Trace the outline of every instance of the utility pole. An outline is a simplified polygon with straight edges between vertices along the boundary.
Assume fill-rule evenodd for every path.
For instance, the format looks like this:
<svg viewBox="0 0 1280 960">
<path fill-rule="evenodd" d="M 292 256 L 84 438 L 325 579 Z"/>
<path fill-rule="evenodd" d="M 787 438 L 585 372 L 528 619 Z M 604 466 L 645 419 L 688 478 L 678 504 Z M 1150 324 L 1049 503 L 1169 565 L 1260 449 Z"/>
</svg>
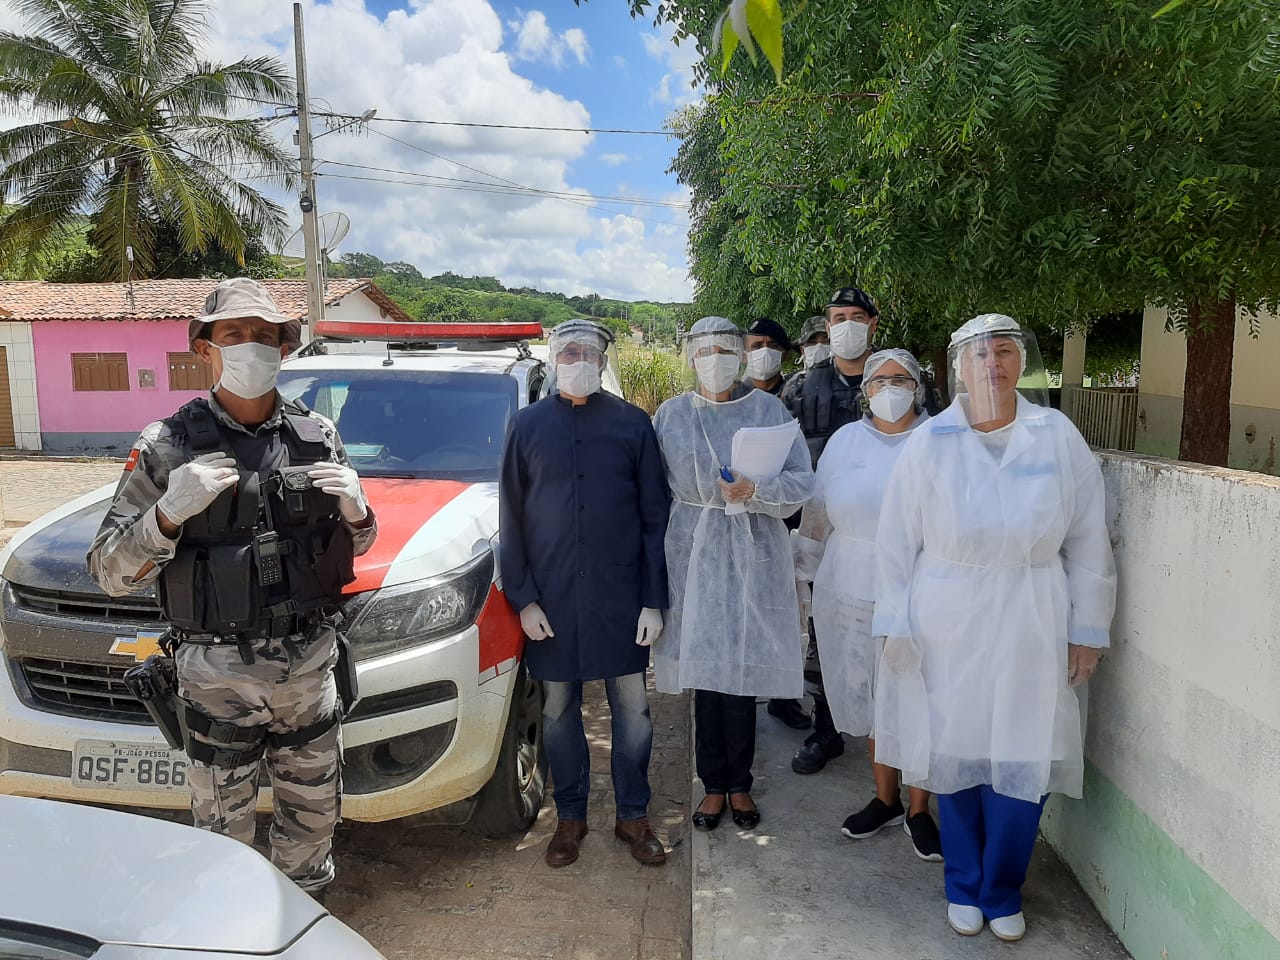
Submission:
<svg viewBox="0 0 1280 960">
<path fill-rule="evenodd" d="M 303 324 L 324 319 L 323 279 L 319 261 L 320 247 L 317 234 L 316 195 L 313 167 L 313 148 L 310 124 L 302 7 L 300 3 L 293 3 L 296 68 L 296 84 L 298 99 L 298 128 L 295 137 L 299 152 L 302 188 L 299 203 L 303 216 L 304 263 L 307 293 L 307 314 Z M 309 332 L 304 325 L 304 341 L 310 340 Z"/>
</svg>

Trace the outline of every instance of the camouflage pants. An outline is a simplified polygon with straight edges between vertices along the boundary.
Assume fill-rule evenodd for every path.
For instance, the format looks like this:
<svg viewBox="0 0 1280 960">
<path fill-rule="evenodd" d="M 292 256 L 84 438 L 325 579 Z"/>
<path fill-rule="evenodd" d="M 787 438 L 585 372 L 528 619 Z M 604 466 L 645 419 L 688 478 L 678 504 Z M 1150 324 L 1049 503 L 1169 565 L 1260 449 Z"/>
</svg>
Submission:
<svg viewBox="0 0 1280 960">
<path fill-rule="evenodd" d="M 180 696 L 209 717 L 241 726 L 267 725 L 271 733 L 290 733 L 332 715 L 339 699 L 332 670 L 338 656 L 334 631 L 327 629 L 311 642 L 291 649 L 280 641 L 263 641 L 255 647 L 255 663 L 244 665 L 235 646 L 182 645 L 176 652 Z M 332 837 L 340 812 L 340 726 L 336 725 L 315 740 L 298 747 L 267 746 L 264 755 L 274 798 L 270 836 L 271 862 L 304 890 L 319 890 L 333 880 Z M 188 772 L 195 826 L 253 844 L 260 761 L 229 769 L 193 761 Z"/>
</svg>

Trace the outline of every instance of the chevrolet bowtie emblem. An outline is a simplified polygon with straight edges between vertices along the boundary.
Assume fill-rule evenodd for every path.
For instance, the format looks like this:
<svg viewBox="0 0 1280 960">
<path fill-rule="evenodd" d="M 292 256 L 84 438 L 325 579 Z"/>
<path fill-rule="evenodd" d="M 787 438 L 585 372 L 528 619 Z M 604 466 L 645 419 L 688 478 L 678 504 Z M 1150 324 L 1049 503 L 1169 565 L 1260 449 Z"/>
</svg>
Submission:
<svg viewBox="0 0 1280 960">
<path fill-rule="evenodd" d="M 162 653 L 158 642 L 163 635 L 162 631 L 148 632 L 139 631 L 135 637 L 117 637 L 109 650 L 110 655 L 131 656 L 138 662 L 145 661 L 148 656 Z"/>
</svg>

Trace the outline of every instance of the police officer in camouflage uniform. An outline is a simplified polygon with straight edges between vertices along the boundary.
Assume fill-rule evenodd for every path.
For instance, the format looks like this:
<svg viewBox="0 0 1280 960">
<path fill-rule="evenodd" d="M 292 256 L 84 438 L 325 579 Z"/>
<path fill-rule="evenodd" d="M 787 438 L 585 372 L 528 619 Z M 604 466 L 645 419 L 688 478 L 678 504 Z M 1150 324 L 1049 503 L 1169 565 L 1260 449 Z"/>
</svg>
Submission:
<svg viewBox="0 0 1280 960">
<path fill-rule="evenodd" d="M 341 587 L 353 579 L 353 557 L 367 550 L 377 534 L 374 517 L 332 422 L 275 392 L 280 359 L 300 343 L 300 323 L 282 315 L 266 289 L 248 277 L 221 281 L 188 331 L 191 349 L 214 369 L 215 385 L 209 396 L 190 401 L 174 417 L 148 425 L 131 452 L 113 502 L 87 557 L 92 576 L 109 595 L 122 595 L 155 584 L 173 646 L 196 826 L 253 843 L 260 762 L 265 759 L 275 799 L 270 835 L 272 862 L 302 888 L 316 894 L 333 879 L 332 838 L 340 808 L 340 686 L 335 674 L 341 641 L 334 628 Z"/>
</svg>

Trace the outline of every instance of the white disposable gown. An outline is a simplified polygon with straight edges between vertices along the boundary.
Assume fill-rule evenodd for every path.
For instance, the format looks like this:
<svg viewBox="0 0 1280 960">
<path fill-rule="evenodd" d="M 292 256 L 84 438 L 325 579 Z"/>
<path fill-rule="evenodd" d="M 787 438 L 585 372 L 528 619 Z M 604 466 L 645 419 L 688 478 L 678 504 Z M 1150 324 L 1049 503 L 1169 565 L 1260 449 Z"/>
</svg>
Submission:
<svg viewBox="0 0 1280 960">
<path fill-rule="evenodd" d="M 654 649 L 655 680 L 658 691 L 673 693 L 685 689 L 711 690 L 729 694 L 789 698 L 802 696 L 803 645 L 799 642 L 798 614 L 790 538 L 782 519 L 794 513 L 811 496 L 813 475 L 808 449 L 799 430 L 781 474 L 774 479 L 757 479 L 757 489 L 744 514 L 726 515 L 719 484 L 721 466 L 730 464 L 732 437 L 742 427 L 769 427 L 793 421 L 783 403 L 764 391 L 750 390 L 737 399 L 714 404 L 689 391 L 665 402 L 656 413 L 654 423 L 673 499 L 665 543 L 669 577 L 671 609 L 667 624 Z"/>
<path fill-rule="evenodd" d="M 813 580 L 812 613 L 827 699 L 836 729 L 855 736 L 869 735 L 873 725 L 873 695 L 879 644 L 873 641 L 872 621 L 876 572 L 875 542 L 881 506 L 890 475 L 908 438 L 928 420 L 925 413 L 905 433 L 884 434 L 866 417 L 840 428 L 830 439 L 817 465 L 813 498 L 806 504 L 798 535 L 797 576 Z M 814 573 L 801 569 L 819 558 Z"/>
<path fill-rule="evenodd" d="M 1099 464 L 1073 425 L 1061 413 L 1019 399 L 1014 423 L 998 436 L 984 436 L 969 427 L 962 398 L 913 434 L 900 455 L 883 502 L 877 538 L 878 576 L 873 632 L 887 637 L 877 676 L 875 715 L 877 761 L 902 769 L 904 782 L 943 794 L 986 783 L 1003 795 L 1036 802 L 1049 791 L 1080 797 L 1083 767 L 1080 705 L 1067 676 L 1067 643 L 1107 647 L 1115 602 L 1115 569 L 1104 516 L 1104 489 Z"/>
</svg>

